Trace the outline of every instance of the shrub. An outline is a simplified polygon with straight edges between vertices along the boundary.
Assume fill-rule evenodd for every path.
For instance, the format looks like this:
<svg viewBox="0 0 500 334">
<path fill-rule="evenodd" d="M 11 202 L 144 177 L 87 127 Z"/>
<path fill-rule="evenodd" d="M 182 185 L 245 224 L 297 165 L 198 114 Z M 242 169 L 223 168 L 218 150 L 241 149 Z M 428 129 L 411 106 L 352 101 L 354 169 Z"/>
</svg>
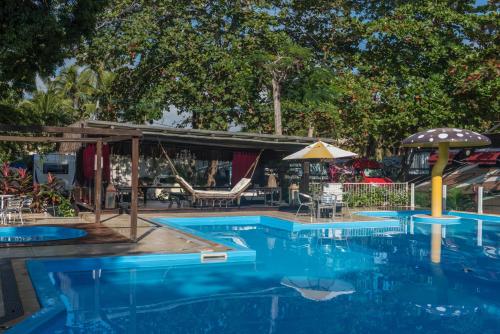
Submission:
<svg viewBox="0 0 500 334">
<path fill-rule="evenodd" d="M 403 190 L 398 192 L 394 191 L 387 187 L 381 186 L 371 186 L 365 190 L 367 191 L 356 191 L 352 190 L 347 192 L 345 195 L 345 200 L 350 207 L 360 207 L 383 206 L 404 206 L 408 204 L 409 197 L 407 192 Z"/>
<path fill-rule="evenodd" d="M 56 210 L 56 215 L 59 217 L 73 217 L 77 214 L 71 203 L 69 199 L 61 196 L 59 204 Z"/>
</svg>

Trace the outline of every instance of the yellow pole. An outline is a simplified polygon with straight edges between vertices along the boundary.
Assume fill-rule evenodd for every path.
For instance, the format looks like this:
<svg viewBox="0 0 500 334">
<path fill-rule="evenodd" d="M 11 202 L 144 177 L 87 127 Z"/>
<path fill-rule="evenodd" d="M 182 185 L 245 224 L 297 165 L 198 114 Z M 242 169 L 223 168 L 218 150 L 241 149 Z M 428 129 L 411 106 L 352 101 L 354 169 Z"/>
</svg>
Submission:
<svg viewBox="0 0 500 334">
<path fill-rule="evenodd" d="M 432 201 L 431 205 L 432 217 L 442 217 L 442 178 L 443 172 L 448 162 L 448 155 L 449 143 L 439 143 L 438 152 L 438 159 L 432 170 Z"/>
<path fill-rule="evenodd" d="M 440 224 L 432 224 L 431 241 L 431 261 L 434 263 L 440 263 L 441 261 L 441 249 L 442 229 L 442 225 Z"/>
</svg>

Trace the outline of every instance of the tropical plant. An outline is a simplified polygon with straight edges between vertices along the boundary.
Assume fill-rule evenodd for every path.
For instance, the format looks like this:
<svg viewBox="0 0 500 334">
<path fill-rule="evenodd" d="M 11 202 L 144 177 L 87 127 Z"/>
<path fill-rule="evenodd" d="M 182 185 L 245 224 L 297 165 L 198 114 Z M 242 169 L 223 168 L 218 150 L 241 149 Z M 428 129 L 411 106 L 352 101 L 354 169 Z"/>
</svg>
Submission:
<svg viewBox="0 0 500 334">
<path fill-rule="evenodd" d="M 19 108 L 30 113 L 34 120 L 35 120 L 41 124 L 50 125 L 66 125 L 71 123 L 74 119 L 73 110 L 70 99 L 66 98 L 64 94 L 60 91 L 57 88 L 53 82 L 47 81 L 47 90 L 40 90 L 36 91 L 31 99 L 25 99 L 19 104 Z"/>
<path fill-rule="evenodd" d="M 474 200 L 475 194 L 471 193 L 466 193 L 463 189 L 454 187 L 456 188 L 448 188 L 447 192 L 446 201 L 446 210 L 470 211 L 474 211 L 475 207 Z"/>
<path fill-rule="evenodd" d="M 4 163 L 2 166 L 0 178 L 0 193 L 4 194 L 8 194 L 22 196 L 29 194 L 32 190 L 32 177 L 28 173 L 26 169 L 20 168 L 11 168 L 8 163 Z"/>
<path fill-rule="evenodd" d="M 61 197 L 60 200 L 59 204 L 55 210 L 55 214 L 60 217 L 73 217 L 76 215 L 76 211 L 68 198 L 64 197 Z"/>
<path fill-rule="evenodd" d="M 64 201 L 64 183 L 49 173 L 46 183 L 42 184 L 35 183 L 33 187 L 33 194 L 32 192 L 33 202 L 32 207 L 35 212 L 41 212 L 47 210 L 48 207 L 51 206 L 55 215 L 56 211 L 55 207 L 63 201 Z"/>
<path fill-rule="evenodd" d="M 75 119 L 83 120 L 89 116 L 86 109 L 87 104 L 95 90 L 97 78 L 95 72 L 89 68 L 82 68 L 77 65 L 72 65 L 63 69 L 53 82 L 57 90 L 71 101 Z"/>
</svg>

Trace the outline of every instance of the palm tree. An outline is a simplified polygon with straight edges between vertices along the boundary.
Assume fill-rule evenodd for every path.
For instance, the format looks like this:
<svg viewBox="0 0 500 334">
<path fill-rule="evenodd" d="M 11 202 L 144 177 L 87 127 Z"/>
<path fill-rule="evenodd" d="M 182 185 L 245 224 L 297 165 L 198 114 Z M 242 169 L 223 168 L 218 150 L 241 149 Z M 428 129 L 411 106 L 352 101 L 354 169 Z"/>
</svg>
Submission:
<svg viewBox="0 0 500 334">
<path fill-rule="evenodd" d="M 85 107 L 95 93 L 97 82 L 97 75 L 90 67 L 81 67 L 77 65 L 72 65 L 62 70 L 58 77 L 54 80 L 55 88 L 58 90 L 70 99 L 71 99 L 73 108 L 76 113 L 78 120 L 82 120 L 90 116 Z"/>
<path fill-rule="evenodd" d="M 36 124 L 59 125 L 66 125 L 74 121 L 73 114 L 72 102 L 67 98 L 51 83 L 49 83 L 46 91 L 42 91 L 42 90 L 35 92 L 32 98 L 21 101 L 19 107 L 32 115 L 31 123 L 32 122 Z"/>
<path fill-rule="evenodd" d="M 92 110 L 96 118 L 101 120 L 116 121 L 117 119 L 117 112 L 116 107 L 112 101 L 112 93 L 113 83 L 116 77 L 116 74 L 112 72 L 104 70 L 104 67 L 100 67 L 95 71 L 96 77 L 96 84 L 93 96 L 92 104 L 89 103 L 86 107 L 88 110 Z"/>
</svg>

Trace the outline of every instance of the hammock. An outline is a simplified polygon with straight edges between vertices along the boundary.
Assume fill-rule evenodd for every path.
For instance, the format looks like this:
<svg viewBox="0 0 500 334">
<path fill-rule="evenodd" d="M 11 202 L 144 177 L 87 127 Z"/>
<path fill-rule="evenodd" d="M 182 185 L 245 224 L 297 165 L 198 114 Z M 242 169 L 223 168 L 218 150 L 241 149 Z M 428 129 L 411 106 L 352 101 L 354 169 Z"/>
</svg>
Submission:
<svg viewBox="0 0 500 334">
<path fill-rule="evenodd" d="M 239 200 L 243 192 L 247 190 L 251 184 L 251 180 L 258 164 L 258 162 L 262 153 L 262 149 L 256 159 L 249 168 L 242 179 L 234 185 L 232 189 L 228 191 L 224 190 L 199 190 L 195 189 L 182 177 L 181 177 L 176 169 L 174 164 L 161 144 L 159 145 L 174 175 L 176 180 L 185 191 L 192 196 L 194 203 L 199 202 L 202 204 L 204 200 L 207 201 L 213 201 L 214 205 L 216 201 L 227 203 L 234 200 Z"/>
</svg>

